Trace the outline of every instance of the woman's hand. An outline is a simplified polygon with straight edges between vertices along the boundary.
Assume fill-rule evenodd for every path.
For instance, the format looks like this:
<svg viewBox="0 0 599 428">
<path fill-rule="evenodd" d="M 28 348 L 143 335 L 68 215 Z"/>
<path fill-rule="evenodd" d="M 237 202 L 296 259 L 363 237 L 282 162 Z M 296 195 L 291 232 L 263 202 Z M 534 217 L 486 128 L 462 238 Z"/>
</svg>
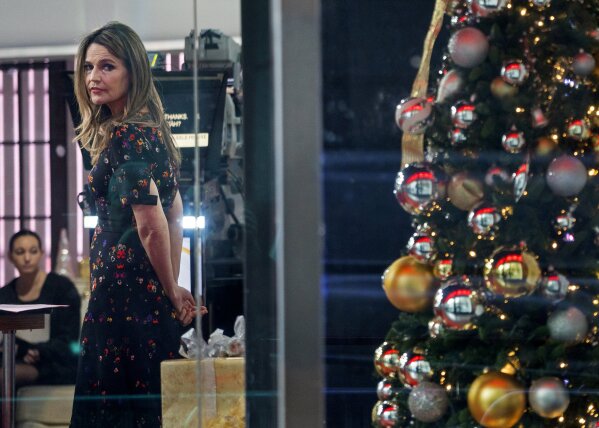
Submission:
<svg viewBox="0 0 599 428">
<path fill-rule="evenodd" d="M 23 361 L 27 364 L 34 364 L 38 362 L 39 362 L 40 358 L 39 350 L 35 349 L 29 349 L 23 358 Z"/>
<path fill-rule="evenodd" d="M 175 309 L 177 318 L 184 327 L 190 324 L 197 314 L 195 300 L 190 292 L 186 289 L 177 285 L 169 297 Z M 200 310 L 201 314 L 203 312 L 201 308 Z"/>
</svg>

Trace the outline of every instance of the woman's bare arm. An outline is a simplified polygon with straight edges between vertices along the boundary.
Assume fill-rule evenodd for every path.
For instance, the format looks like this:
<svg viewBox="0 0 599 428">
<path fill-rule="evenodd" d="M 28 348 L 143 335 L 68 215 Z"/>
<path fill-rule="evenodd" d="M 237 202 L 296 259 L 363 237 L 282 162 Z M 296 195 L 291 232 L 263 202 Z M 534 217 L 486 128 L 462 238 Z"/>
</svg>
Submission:
<svg viewBox="0 0 599 428">
<path fill-rule="evenodd" d="M 172 243 L 169 231 L 169 224 L 165 215 L 159 197 L 156 205 L 149 205 L 135 204 L 131 206 L 136 220 L 139 237 L 159 280 L 163 287 L 167 296 L 171 301 L 177 312 L 179 320 L 184 324 L 189 324 L 195 315 L 195 302 L 192 295 L 186 290 L 178 286 L 174 274 L 172 253 L 171 249 Z M 158 191 L 155 182 L 151 180 L 149 194 L 158 195 Z"/>
</svg>

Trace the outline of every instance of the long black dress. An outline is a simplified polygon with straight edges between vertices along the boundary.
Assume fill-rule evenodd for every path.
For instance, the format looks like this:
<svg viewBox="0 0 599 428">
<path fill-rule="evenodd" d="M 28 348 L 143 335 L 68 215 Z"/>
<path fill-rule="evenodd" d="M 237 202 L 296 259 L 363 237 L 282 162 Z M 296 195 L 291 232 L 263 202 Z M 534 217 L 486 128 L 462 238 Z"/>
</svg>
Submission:
<svg viewBox="0 0 599 428">
<path fill-rule="evenodd" d="M 84 318 L 81 336 L 81 347 L 71 427 L 159 427 L 161 423 L 160 361 L 176 358 L 182 329 L 176 318 L 174 308 L 166 296 L 139 238 L 131 204 L 157 205 L 157 197 L 149 194 L 150 180 L 155 180 L 164 212 L 171 207 L 178 188 L 178 171 L 171 161 L 158 129 L 130 124 L 123 124 L 114 128 L 109 145 L 91 171 L 88 178 L 95 201 L 99 219 L 90 247 L 91 296 L 88 310 Z"/>
<path fill-rule="evenodd" d="M 65 308 L 54 308 L 50 316 L 50 334 L 48 342 L 32 343 L 16 338 L 17 352 L 15 357 L 18 363 L 30 348 L 37 349 L 40 355 L 40 360 L 35 365 L 39 374 L 36 384 L 69 384 L 74 382 L 77 364 L 77 352 L 79 336 L 81 300 L 75 287 L 69 278 L 53 273 L 48 273 L 37 299 L 25 302 L 20 300 L 16 291 L 17 277 L 0 289 L 0 304 L 52 304 L 69 305 Z"/>
</svg>

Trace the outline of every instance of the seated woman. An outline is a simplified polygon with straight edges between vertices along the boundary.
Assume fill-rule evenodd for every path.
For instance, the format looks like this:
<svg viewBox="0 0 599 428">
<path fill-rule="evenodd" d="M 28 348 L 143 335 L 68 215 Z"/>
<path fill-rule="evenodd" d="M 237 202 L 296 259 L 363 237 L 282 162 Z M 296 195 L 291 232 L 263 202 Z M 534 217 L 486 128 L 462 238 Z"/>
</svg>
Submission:
<svg viewBox="0 0 599 428">
<path fill-rule="evenodd" d="M 78 343 L 80 327 L 80 298 L 72 281 L 66 277 L 53 273 L 48 273 L 39 266 L 44 253 L 39 235 L 29 230 L 21 230 L 12 236 L 9 242 L 9 258 L 21 276 L 14 279 L 0 289 L 0 304 L 54 304 L 69 305 L 64 308 L 54 308 L 50 316 L 49 329 L 49 340 L 33 344 L 17 337 L 16 344 L 15 383 L 17 387 L 28 384 L 67 384 L 74 383 L 78 356 Z"/>
</svg>

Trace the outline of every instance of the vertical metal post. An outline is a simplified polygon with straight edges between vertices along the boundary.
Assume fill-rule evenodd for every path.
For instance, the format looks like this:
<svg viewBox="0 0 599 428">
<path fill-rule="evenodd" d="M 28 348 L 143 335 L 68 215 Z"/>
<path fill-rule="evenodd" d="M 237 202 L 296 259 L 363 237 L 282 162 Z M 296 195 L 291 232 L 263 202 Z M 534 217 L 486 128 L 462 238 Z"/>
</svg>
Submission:
<svg viewBox="0 0 599 428">
<path fill-rule="evenodd" d="M 322 239 L 321 210 L 320 154 L 322 149 L 320 25 L 320 0 L 271 0 L 271 46 L 273 54 L 273 88 L 275 191 L 277 323 L 278 362 L 278 428 L 315 427 L 324 425 L 323 325 L 320 279 L 321 273 L 321 243 Z"/>
<path fill-rule="evenodd" d="M 14 416 L 15 381 L 15 330 L 4 331 L 4 350 L 2 359 L 3 369 L 4 367 L 3 374 L 4 375 L 2 388 L 2 428 L 14 428 Z"/>
<path fill-rule="evenodd" d="M 198 56 L 199 44 L 199 36 L 197 10 L 197 0 L 193 0 L 194 37 L 193 44 L 193 106 L 194 152 L 194 216 L 195 226 L 193 230 L 193 254 L 195 259 L 193 265 L 194 267 L 193 278 L 195 278 L 195 297 L 198 315 L 195 321 L 195 328 L 198 339 L 202 338 L 202 317 L 199 315 L 203 288 L 203 276 L 199 274 L 201 271 L 203 260 L 200 230 L 198 226 L 198 221 L 201 212 L 200 205 L 200 187 L 201 183 L 200 172 L 200 152 L 198 135 L 200 130 L 199 123 L 200 119 L 199 106 Z M 198 390 L 198 398 L 197 402 L 198 414 L 198 427 L 202 428 L 202 402 L 203 392 L 201 389 L 201 367 L 199 359 L 196 363 L 196 383 Z"/>
</svg>

